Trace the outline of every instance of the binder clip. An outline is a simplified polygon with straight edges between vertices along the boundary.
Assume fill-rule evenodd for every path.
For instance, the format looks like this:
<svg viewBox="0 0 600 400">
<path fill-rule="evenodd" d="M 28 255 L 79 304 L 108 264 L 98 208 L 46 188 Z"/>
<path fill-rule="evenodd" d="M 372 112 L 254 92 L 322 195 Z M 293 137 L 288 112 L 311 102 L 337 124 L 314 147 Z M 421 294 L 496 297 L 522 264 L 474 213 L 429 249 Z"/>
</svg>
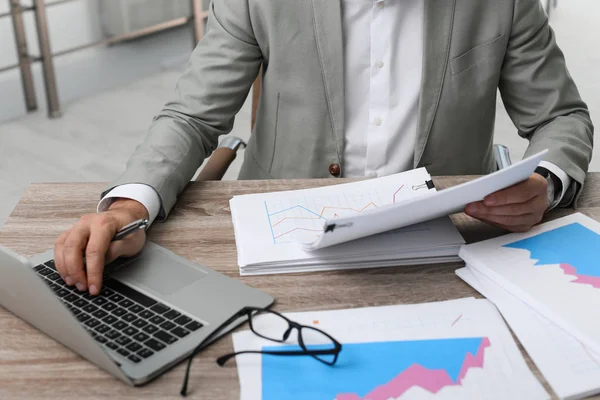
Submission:
<svg viewBox="0 0 600 400">
<path fill-rule="evenodd" d="M 337 228 L 353 227 L 353 223 L 347 223 L 345 224 L 335 224 L 327 225 L 325 231 L 325 233 L 332 232 Z"/>
<path fill-rule="evenodd" d="M 425 188 L 429 190 L 435 188 L 435 186 L 432 180 L 429 180 L 424 183 L 425 184 L 417 185 L 413 185 L 412 188 L 414 190 L 424 189 Z"/>
</svg>

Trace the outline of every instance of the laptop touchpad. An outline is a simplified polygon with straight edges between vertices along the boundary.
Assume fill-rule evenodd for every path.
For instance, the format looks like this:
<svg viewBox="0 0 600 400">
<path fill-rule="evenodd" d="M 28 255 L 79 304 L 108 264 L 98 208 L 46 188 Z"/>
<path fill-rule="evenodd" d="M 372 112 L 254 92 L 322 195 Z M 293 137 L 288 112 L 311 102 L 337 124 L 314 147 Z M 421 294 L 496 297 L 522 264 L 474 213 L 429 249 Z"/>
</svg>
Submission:
<svg viewBox="0 0 600 400">
<path fill-rule="evenodd" d="M 139 285 L 164 296 L 170 295 L 206 276 L 206 273 L 180 261 L 177 259 L 159 250 L 153 250 L 144 252 L 138 257 L 131 261 L 128 265 L 124 265 L 114 276 L 116 278 L 134 282 Z"/>
</svg>

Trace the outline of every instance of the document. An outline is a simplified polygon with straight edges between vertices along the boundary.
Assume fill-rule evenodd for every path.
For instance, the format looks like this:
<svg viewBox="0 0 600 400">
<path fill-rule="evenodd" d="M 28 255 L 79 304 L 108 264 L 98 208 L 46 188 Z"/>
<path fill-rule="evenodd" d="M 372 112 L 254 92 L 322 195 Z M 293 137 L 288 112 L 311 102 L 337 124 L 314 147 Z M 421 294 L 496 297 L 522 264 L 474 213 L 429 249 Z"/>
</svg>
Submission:
<svg viewBox="0 0 600 400">
<path fill-rule="evenodd" d="M 367 214 L 387 205 L 413 198 L 422 198 L 436 189 L 429 183 L 432 179 L 424 167 L 415 170 L 375 179 L 311 189 L 246 195 L 233 197 L 230 203 L 241 275 L 284 273 L 371 267 L 376 267 L 447 262 L 458 260 L 458 251 L 464 240 L 448 217 L 436 219 L 400 229 L 388 231 L 356 241 L 312 252 L 306 251 L 297 242 L 310 242 L 322 235 L 322 222 L 350 215 Z"/>
<path fill-rule="evenodd" d="M 522 399 L 548 399 L 549 395 L 528 368 L 509 331 L 496 309 L 489 301 L 469 298 L 443 302 L 340 310 L 291 313 L 284 314 L 294 322 L 324 330 L 343 345 L 335 366 L 328 366 L 309 356 L 276 356 L 261 354 L 244 354 L 236 357 L 241 388 L 241 400 L 302 400 L 307 399 L 322 400 L 457 399 L 489 400 Z M 234 333 L 233 340 L 235 351 L 254 350 L 299 349 L 297 333 L 295 329 L 286 343 L 277 343 L 264 339 L 249 331 Z M 281 336 L 281 325 L 258 321 L 262 332 L 275 337 Z"/>
<path fill-rule="evenodd" d="M 600 223 L 579 213 L 536 226 L 528 232 L 511 234 L 462 247 L 459 254 L 468 265 L 502 287 L 574 337 L 596 353 L 600 353 L 600 265 L 598 261 L 598 250 L 600 246 Z"/>
<path fill-rule="evenodd" d="M 339 216 L 338 218 L 321 221 L 321 227 L 316 238 L 312 241 L 303 240 L 302 243 L 305 250 L 311 251 L 395 229 L 446 216 L 458 212 L 462 212 L 467 204 L 482 200 L 488 195 L 500 190 L 511 186 L 527 179 L 535 170 L 548 150 L 539 153 L 511 166 L 461 185 L 456 186 L 440 191 L 427 191 L 426 195 L 418 197 L 411 196 L 383 207 L 375 209 L 368 213 Z"/>
<path fill-rule="evenodd" d="M 495 304 L 525 349 L 558 397 L 562 399 L 579 399 L 600 393 L 600 356 L 529 306 L 482 274 L 468 266 L 455 272 L 458 276 Z"/>
</svg>

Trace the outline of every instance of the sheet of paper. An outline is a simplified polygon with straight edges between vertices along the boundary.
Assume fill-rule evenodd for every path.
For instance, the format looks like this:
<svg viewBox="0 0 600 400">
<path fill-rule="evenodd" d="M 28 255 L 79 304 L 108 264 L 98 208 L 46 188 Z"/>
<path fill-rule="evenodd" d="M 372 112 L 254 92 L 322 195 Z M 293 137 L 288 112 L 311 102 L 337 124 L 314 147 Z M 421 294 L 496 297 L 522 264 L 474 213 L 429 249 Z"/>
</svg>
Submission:
<svg viewBox="0 0 600 400">
<path fill-rule="evenodd" d="M 347 261 L 337 263 L 333 262 L 329 262 L 315 265 L 310 264 L 304 265 L 285 265 L 254 267 L 246 267 L 239 273 L 243 276 L 259 275 L 278 274 L 295 273 L 318 272 L 322 271 L 362 269 L 374 268 L 395 267 L 436 264 L 451 263 L 461 261 L 457 256 L 445 256 L 431 257 L 417 257 L 399 260 L 396 259 L 388 261 L 375 261 L 371 260 Z"/>
<path fill-rule="evenodd" d="M 298 245 L 297 240 L 311 241 L 321 232 L 323 221 L 353 214 L 368 213 L 380 207 L 409 198 L 422 197 L 429 191 L 425 182 L 431 178 L 425 169 L 420 169 L 376 179 L 315 189 L 236 196 L 230 202 L 240 268 L 242 275 L 246 266 L 254 266 L 255 273 L 260 273 L 260 265 L 279 264 L 293 265 L 297 263 L 326 264 L 333 265 L 335 261 L 355 260 L 358 256 L 366 259 L 371 254 L 375 260 L 383 254 L 393 253 L 397 259 L 402 253 L 419 252 L 441 248 L 456 247 L 456 256 L 459 246 L 465 242 L 448 217 L 426 222 L 422 224 L 388 232 L 359 241 L 316 252 L 307 252 Z"/>
<path fill-rule="evenodd" d="M 598 250 L 600 246 L 600 223 L 581 214 L 574 214 L 538 226 L 524 234 L 510 234 L 493 239 L 465 246 L 461 250 L 459 255 L 472 267 L 494 281 L 579 340 L 596 353 L 600 353 L 600 282 L 600 265 L 598 261 Z"/>
<path fill-rule="evenodd" d="M 462 212 L 467 204 L 481 200 L 490 194 L 525 180 L 532 174 L 547 151 L 546 150 L 519 162 L 509 167 L 466 183 L 443 190 L 429 193 L 425 196 L 417 199 L 413 198 L 384 207 L 364 215 L 348 215 L 335 220 L 325 220 L 322 234 L 311 243 L 302 242 L 305 250 L 314 250 L 353 240 L 394 229 L 419 223 L 424 221 L 449 215 L 458 212 Z"/>
<path fill-rule="evenodd" d="M 333 368 L 308 357 L 285 357 L 254 354 L 239 355 L 236 359 L 241 386 L 241 400 L 289 400 L 304 399 L 345 400 L 368 399 L 372 400 L 409 399 L 548 399 L 548 395 L 527 367 L 509 331 L 494 306 L 488 300 L 464 299 L 435 303 L 285 314 L 294 321 L 324 330 L 343 344 L 337 364 Z M 278 344 L 261 338 L 249 331 L 234 334 L 233 339 L 235 351 L 295 347 L 296 331 L 292 333 L 288 344 Z M 274 335 L 280 328 L 268 325 L 262 327 Z"/>
<path fill-rule="evenodd" d="M 307 252 L 294 243 L 283 243 L 279 244 L 267 243 L 251 245 L 238 244 L 238 258 L 241 274 L 245 274 L 253 270 L 260 272 L 269 273 L 261 267 L 268 265 L 285 265 L 289 272 L 298 272 L 293 266 L 300 264 L 304 266 L 309 265 L 318 266 L 319 270 L 339 268 L 361 260 L 363 264 L 375 263 L 381 260 L 392 260 L 418 258 L 440 255 L 458 260 L 458 252 L 464 240 L 448 218 L 431 221 L 401 230 L 385 233 L 350 243 L 346 243 L 316 252 Z M 261 242 L 259 235 L 245 235 L 249 241 Z"/>
<path fill-rule="evenodd" d="M 528 353 L 557 395 L 562 399 L 581 399 L 600 392 L 600 356 L 587 348 L 575 338 L 485 276 L 476 270 L 466 267 L 456 271 L 458 276 L 495 304 L 518 338 Z"/>
</svg>

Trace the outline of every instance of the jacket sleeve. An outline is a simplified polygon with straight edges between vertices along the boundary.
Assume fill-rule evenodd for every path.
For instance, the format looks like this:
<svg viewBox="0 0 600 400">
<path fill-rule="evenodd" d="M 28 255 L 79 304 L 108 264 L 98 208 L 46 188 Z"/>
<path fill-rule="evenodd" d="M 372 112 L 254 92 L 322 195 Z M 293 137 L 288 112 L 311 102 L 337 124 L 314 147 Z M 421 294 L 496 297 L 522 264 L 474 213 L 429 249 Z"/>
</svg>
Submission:
<svg viewBox="0 0 600 400">
<path fill-rule="evenodd" d="M 545 160 L 556 165 L 572 178 L 576 193 L 580 191 L 583 185 L 592 155 L 593 139 L 593 126 L 587 106 L 582 100 L 575 84 L 568 71 L 564 56 L 557 44 L 553 30 L 549 25 L 547 16 L 539 0 L 515 0 L 513 23 L 506 54 L 503 64 L 499 88 L 506 109 L 521 136 L 529 140 L 526 157 L 548 148 L 549 152 Z"/>
<path fill-rule="evenodd" d="M 213 0 L 210 7 L 206 34 L 194 50 L 185 71 L 177 83 L 174 100 L 167 103 L 164 108 L 154 119 L 143 142 L 136 149 L 128 161 L 124 173 L 103 192 L 102 196 L 117 186 L 130 183 L 145 184 L 155 189 L 160 197 L 161 204 L 158 219 L 163 221 L 172 209 L 180 193 L 190 181 L 201 164 L 217 148 L 219 136 L 230 133 L 233 127 L 234 117 L 243 105 L 262 63 L 262 54 L 252 30 L 248 0 Z"/>
</svg>

